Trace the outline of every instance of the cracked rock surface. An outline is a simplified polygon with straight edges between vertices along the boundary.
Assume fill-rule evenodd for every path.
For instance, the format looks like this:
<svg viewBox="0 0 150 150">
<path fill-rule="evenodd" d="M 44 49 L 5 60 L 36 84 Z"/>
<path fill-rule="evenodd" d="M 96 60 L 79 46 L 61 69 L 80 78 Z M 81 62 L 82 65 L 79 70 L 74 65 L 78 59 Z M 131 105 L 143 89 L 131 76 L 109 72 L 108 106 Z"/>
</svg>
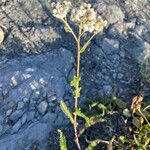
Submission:
<svg viewBox="0 0 150 150">
<path fill-rule="evenodd" d="M 73 77 L 75 64 L 75 44 L 71 35 L 64 31 L 62 23 L 51 15 L 50 4 L 51 0 L 6 0 L 6 3 L 0 3 L 0 23 L 6 26 L 4 43 L 0 46 L 0 150 L 30 150 L 36 148 L 42 150 L 48 150 L 48 139 L 50 139 L 49 133 L 54 127 L 69 123 L 59 107 L 59 101 L 64 99 L 68 105 L 72 103 L 72 95 L 69 83 Z M 92 41 L 90 46 L 82 56 L 81 65 L 82 87 L 82 98 L 83 102 L 87 97 L 95 97 L 104 96 L 115 91 L 116 95 L 125 100 L 130 101 L 132 96 L 141 93 L 149 97 L 150 89 L 150 62 L 145 71 L 148 76 L 144 77 L 144 73 L 141 75 L 141 68 L 144 61 L 145 57 L 150 58 L 150 0 L 83 0 L 93 4 L 93 6 L 102 17 L 108 21 L 108 25 L 102 34 L 97 35 Z M 84 1 L 82 0 L 77 2 L 72 0 L 73 7 Z"/>
</svg>

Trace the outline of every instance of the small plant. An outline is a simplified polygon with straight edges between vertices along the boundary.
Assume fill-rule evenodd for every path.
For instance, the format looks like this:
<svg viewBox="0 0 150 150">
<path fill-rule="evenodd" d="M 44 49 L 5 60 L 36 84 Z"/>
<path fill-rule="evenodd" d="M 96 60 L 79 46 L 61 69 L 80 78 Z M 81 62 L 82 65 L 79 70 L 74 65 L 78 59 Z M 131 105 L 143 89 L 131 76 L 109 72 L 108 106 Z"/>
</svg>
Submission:
<svg viewBox="0 0 150 150">
<path fill-rule="evenodd" d="M 86 123 L 86 127 L 88 127 L 96 122 L 99 118 L 99 116 L 91 118 L 88 117 L 83 114 L 80 110 L 78 106 L 78 101 L 80 97 L 80 93 L 81 89 L 80 84 L 81 79 L 80 72 L 80 62 L 81 54 L 86 50 L 94 36 L 103 31 L 104 27 L 107 25 L 107 21 L 103 20 L 100 16 L 97 16 L 97 14 L 91 6 L 91 4 L 83 3 L 77 8 L 73 9 L 72 8 L 70 19 L 71 17 L 71 21 L 75 23 L 75 24 L 78 28 L 78 33 L 76 34 L 73 29 L 70 25 L 67 19 L 67 16 L 69 12 L 71 7 L 71 3 L 67 1 L 63 1 L 61 4 L 60 2 L 54 3 L 54 2 L 51 4 L 52 8 L 53 15 L 57 18 L 64 24 L 64 28 L 66 32 L 68 32 L 72 34 L 76 43 L 77 50 L 76 52 L 77 56 L 76 65 L 76 73 L 73 79 L 70 84 L 73 88 L 74 89 L 73 93 L 74 97 L 74 111 L 72 114 L 70 111 L 63 101 L 61 101 L 61 105 L 60 103 L 61 108 L 70 121 L 73 125 L 74 131 L 75 141 L 76 145 L 79 150 L 81 149 L 79 141 L 78 129 L 78 125 L 77 116 L 79 116 L 85 119 Z M 82 46 L 81 43 L 81 39 L 88 31 L 91 35 L 91 36 Z"/>
</svg>

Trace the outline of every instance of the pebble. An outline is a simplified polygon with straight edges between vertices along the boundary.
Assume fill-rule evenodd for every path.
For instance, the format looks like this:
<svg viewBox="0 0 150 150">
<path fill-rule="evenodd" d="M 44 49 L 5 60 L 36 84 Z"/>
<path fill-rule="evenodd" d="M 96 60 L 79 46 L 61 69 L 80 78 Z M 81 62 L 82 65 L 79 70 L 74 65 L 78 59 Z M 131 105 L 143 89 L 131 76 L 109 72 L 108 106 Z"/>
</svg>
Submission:
<svg viewBox="0 0 150 150">
<path fill-rule="evenodd" d="M 44 115 L 47 109 L 48 105 L 49 104 L 45 101 L 42 101 L 38 106 L 38 110 L 40 114 Z"/>
</svg>

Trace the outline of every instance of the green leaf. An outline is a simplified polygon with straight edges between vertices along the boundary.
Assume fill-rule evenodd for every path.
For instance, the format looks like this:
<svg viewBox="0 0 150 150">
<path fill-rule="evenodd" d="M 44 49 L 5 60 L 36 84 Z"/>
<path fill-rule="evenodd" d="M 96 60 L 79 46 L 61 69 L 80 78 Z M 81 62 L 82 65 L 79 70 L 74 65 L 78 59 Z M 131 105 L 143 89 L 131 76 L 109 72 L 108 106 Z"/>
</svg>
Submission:
<svg viewBox="0 0 150 150">
<path fill-rule="evenodd" d="M 75 89 L 76 87 L 79 83 L 81 79 L 81 77 L 77 76 L 79 77 L 75 76 L 74 77 L 72 81 L 71 80 L 70 86 L 74 87 Z"/>
<path fill-rule="evenodd" d="M 89 127 L 99 122 L 103 122 L 104 120 L 102 117 L 102 115 L 97 115 L 90 117 L 89 123 L 88 127 Z"/>
<path fill-rule="evenodd" d="M 60 103 L 60 106 L 62 110 L 68 118 L 72 124 L 74 124 L 73 115 L 72 114 L 66 105 L 62 100 Z"/>
<path fill-rule="evenodd" d="M 107 107 L 104 105 L 100 103 L 99 105 L 98 103 L 98 108 L 102 110 L 103 111 L 102 116 L 104 116 L 106 111 L 108 111 Z"/>
<path fill-rule="evenodd" d="M 102 141 L 98 139 L 97 140 L 91 141 L 86 149 L 87 150 L 94 150 L 94 148 Z"/>
<path fill-rule="evenodd" d="M 120 108 L 126 108 L 127 104 L 123 101 L 115 97 L 113 97 L 113 103 L 115 104 Z"/>
<path fill-rule="evenodd" d="M 126 140 L 125 136 L 121 136 L 120 135 L 119 140 L 124 144 Z"/>
<path fill-rule="evenodd" d="M 127 108 L 123 110 L 123 115 L 128 118 L 131 117 L 131 111 L 130 113 L 129 108 L 128 110 Z"/>
<path fill-rule="evenodd" d="M 98 105 L 98 102 L 94 102 L 89 106 L 92 108 Z"/>
<path fill-rule="evenodd" d="M 78 109 L 73 113 L 76 114 L 78 116 L 83 118 L 86 122 L 87 123 L 89 123 L 89 119 L 90 121 L 89 117 L 88 117 Z"/>
<path fill-rule="evenodd" d="M 83 53 L 90 44 L 92 42 L 88 41 L 84 44 L 84 46 L 80 49 L 80 53 Z"/>
<path fill-rule="evenodd" d="M 66 138 L 62 131 L 58 129 L 59 130 L 57 130 L 59 134 L 59 138 L 60 150 L 67 150 L 67 145 Z"/>
</svg>

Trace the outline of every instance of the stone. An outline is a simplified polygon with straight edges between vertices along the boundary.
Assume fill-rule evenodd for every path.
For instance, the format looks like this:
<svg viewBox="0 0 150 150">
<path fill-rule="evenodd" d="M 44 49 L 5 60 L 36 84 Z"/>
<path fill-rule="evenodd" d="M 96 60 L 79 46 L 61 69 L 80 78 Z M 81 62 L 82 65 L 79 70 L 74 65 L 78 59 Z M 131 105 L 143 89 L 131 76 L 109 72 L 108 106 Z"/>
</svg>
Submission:
<svg viewBox="0 0 150 150">
<path fill-rule="evenodd" d="M 51 122 L 51 126 L 52 125 L 57 117 L 57 114 L 55 113 L 51 113 L 49 112 L 47 113 L 42 117 L 41 122 L 45 123 L 50 122 Z"/>
<path fill-rule="evenodd" d="M 21 110 L 16 110 L 15 112 L 10 115 L 9 119 L 13 121 L 14 122 L 16 122 L 21 116 L 22 118 L 22 116 L 24 112 Z"/>
<path fill-rule="evenodd" d="M 102 48 L 106 54 L 106 55 L 118 53 L 119 49 L 119 42 L 120 41 L 111 39 L 105 38 L 104 39 L 101 45 L 102 47 Z"/>
<path fill-rule="evenodd" d="M 11 131 L 11 134 L 17 133 L 22 126 L 24 125 L 27 120 L 27 115 L 25 114 L 24 113 L 23 117 L 16 122 Z"/>
<path fill-rule="evenodd" d="M 42 101 L 38 106 L 38 110 L 40 114 L 44 115 L 47 109 L 48 105 L 49 104 L 45 101 Z"/>
<path fill-rule="evenodd" d="M 98 6 L 97 10 L 100 15 L 101 13 L 103 17 L 105 17 L 108 22 L 108 24 L 111 24 L 123 22 L 123 20 L 125 16 L 123 12 L 122 11 L 118 6 L 103 2 L 100 2 L 98 5 Z"/>
<path fill-rule="evenodd" d="M 111 94 L 112 90 L 112 87 L 109 85 L 105 85 L 104 87 L 103 85 L 103 90 L 105 94 L 106 95 L 107 95 Z"/>
<path fill-rule="evenodd" d="M 27 113 L 27 121 L 32 121 L 34 119 L 35 113 L 34 111 L 30 111 L 28 112 Z"/>
<path fill-rule="evenodd" d="M 24 106 L 24 102 L 20 101 L 21 102 L 18 102 L 17 108 L 18 110 L 23 108 Z"/>
<path fill-rule="evenodd" d="M 14 110 L 10 109 L 6 111 L 6 116 L 10 116 L 13 111 Z"/>
</svg>

